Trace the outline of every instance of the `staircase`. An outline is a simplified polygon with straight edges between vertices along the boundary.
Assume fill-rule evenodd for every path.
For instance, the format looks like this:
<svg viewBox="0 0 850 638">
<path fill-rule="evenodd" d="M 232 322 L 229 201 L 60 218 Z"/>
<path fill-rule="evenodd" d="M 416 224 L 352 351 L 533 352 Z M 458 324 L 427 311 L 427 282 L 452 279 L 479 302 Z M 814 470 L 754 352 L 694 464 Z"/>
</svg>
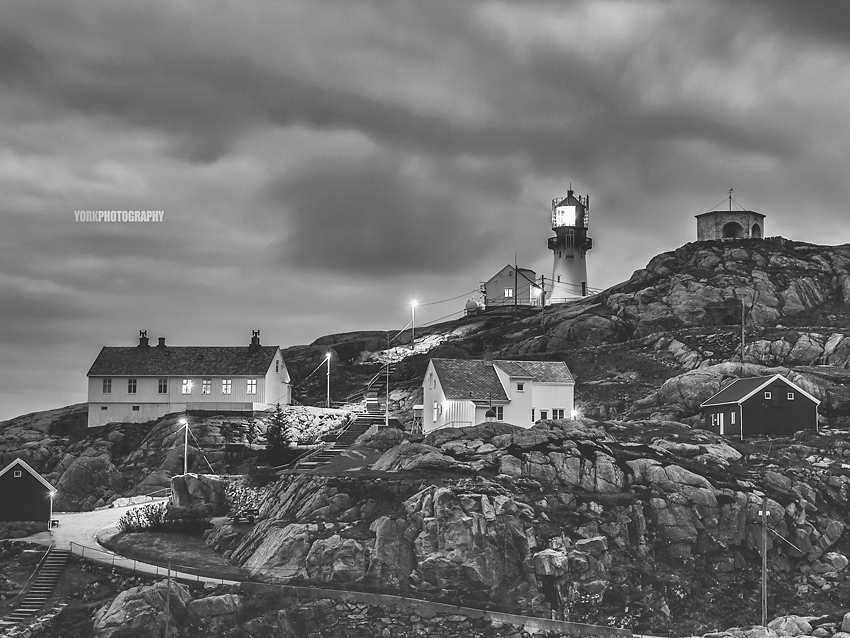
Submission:
<svg viewBox="0 0 850 638">
<path fill-rule="evenodd" d="M 66 566 L 70 552 L 66 550 L 58 550 L 52 547 L 38 569 L 34 579 L 13 611 L 0 621 L 0 629 L 20 623 L 41 610 L 52 594 Z"/>
<path fill-rule="evenodd" d="M 381 413 L 382 409 L 378 399 L 382 394 L 386 396 L 388 387 L 388 379 L 394 372 L 396 367 L 396 363 L 388 363 L 369 382 L 364 395 L 367 413 L 375 414 Z"/>
<path fill-rule="evenodd" d="M 384 421 L 383 415 L 377 415 L 366 413 L 360 413 L 356 418 L 339 436 L 335 441 L 328 446 L 311 454 L 297 464 L 296 469 L 301 470 L 309 470 L 326 465 L 346 450 L 363 434 L 374 425 L 381 425 Z"/>
</svg>

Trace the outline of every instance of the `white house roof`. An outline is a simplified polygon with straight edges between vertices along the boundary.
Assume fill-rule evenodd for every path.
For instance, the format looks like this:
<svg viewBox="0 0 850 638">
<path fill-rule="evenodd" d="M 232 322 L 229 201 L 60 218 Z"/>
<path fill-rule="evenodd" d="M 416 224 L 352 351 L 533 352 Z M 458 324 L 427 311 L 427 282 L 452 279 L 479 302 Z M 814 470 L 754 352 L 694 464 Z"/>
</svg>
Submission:
<svg viewBox="0 0 850 638">
<path fill-rule="evenodd" d="M 20 467 L 28 472 L 35 477 L 51 492 L 55 490 L 54 486 L 52 485 L 22 459 L 18 458 L 9 463 L 4 469 L 0 470 L 0 476 L 2 476 L 13 468 L 16 467 Z"/>
<path fill-rule="evenodd" d="M 702 403 L 700 407 L 707 407 L 734 404 L 741 404 L 758 392 L 778 380 L 786 384 L 818 405 L 821 404 L 819 400 L 780 374 L 767 377 L 755 377 L 738 379 L 721 390 Z"/>
<path fill-rule="evenodd" d="M 511 378 L 529 380 L 539 383 L 557 383 L 574 384 L 574 380 L 566 364 L 561 361 L 521 361 L 495 360 L 490 363 L 480 360 L 445 359 L 435 358 L 431 361 L 447 399 L 459 399 L 505 401 L 509 400 L 494 368 L 497 367 Z"/>
<path fill-rule="evenodd" d="M 243 346 L 229 347 L 209 346 L 189 347 L 159 346 L 145 347 L 103 347 L 90 369 L 87 376 L 219 376 L 265 376 L 279 350 L 279 346 Z"/>
</svg>

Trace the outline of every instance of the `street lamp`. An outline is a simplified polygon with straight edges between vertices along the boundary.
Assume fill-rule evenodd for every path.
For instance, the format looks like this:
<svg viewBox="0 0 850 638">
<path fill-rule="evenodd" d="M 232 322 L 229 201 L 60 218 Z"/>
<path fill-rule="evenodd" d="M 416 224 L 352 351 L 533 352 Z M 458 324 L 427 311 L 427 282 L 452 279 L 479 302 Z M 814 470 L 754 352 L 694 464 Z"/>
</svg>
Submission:
<svg viewBox="0 0 850 638">
<path fill-rule="evenodd" d="M 181 417 L 178 422 L 185 427 L 184 450 L 184 475 L 188 473 L 188 436 L 189 430 L 188 419 L 185 417 Z"/>
<path fill-rule="evenodd" d="M 332 358 L 331 352 L 326 352 L 327 370 L 327 390 L 326 407 L 330 409 L 330 376 L 331 356 Z"/>
<path fill-rule="evenodd" d="M 415 309 L 418 304 L 418 300 L 411 300 L 410 304 L 412 313 L 411 330 L 411 349 L 415 349 Z"/>
</svg>

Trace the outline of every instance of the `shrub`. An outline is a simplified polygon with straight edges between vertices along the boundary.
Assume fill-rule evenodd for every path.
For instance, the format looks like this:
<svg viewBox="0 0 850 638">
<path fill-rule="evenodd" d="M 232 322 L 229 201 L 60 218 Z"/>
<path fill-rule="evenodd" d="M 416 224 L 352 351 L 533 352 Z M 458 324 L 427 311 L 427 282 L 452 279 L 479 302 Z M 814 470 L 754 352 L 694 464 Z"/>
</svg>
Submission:
<svg viewBox="0 0 850 638">
<path fill-rule="evenodd" d="M 165 503 L 154 503 L 128 511 L 117 521 L 118 529 L 122 532 L 175 532 L 191 534 L 198 534 L 211 526 L 212 508 L 208 506 L 176 507 Z"/>
</svg>

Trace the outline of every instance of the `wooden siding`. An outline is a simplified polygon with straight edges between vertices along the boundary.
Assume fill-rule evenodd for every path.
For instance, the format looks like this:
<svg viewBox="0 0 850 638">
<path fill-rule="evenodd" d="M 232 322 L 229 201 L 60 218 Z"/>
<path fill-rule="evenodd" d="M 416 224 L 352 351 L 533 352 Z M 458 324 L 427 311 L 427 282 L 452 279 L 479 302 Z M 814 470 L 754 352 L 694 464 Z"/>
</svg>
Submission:
<svg viewBox="0 0 850 638">
<path fill-rule="evenodd" d="M 18 467 L 14 467 L 0 477 L 0 521 L 49 521 L 51 512 L 50 492 L 38 479 L 25 469 Z M 16 471 L 20 471 L 21 475 L 18 479 L 13 476 Z"/>
<path fill-rule="evenodd" d="M 812 401 L 783 382 L 776 381 L 764 389 L 760 390 L 742 404 L 744 435 L 788 436 L 799 430 L 817 430 L 817 407 Z M 764 399 L 765 392 L 771 392 L 771 399 Z M 788 393 L 793 393 L 795 398 L 791 401 L 787 397 Z"/>
<path fill-rule="evenodd" d="M 743 436 L 756 435 L 779 436 L 788 436 L 800 430 L 817 430 L 817 405 L 807 397 L 781 381 L 775 381 L 766 387 L 760 390 L 740 405 L 729 404 L 704 407 L 702 427 L 720 434 L 720 427 L 712 425 L 712 415 L 723 415 L 723 434 L 729 436 L 741 436 L 743 427 Z M 765 392 L 771 392 L 771 399 L 765 399 Z M 735 424 L 731 424 L 731 415 L 735 414 Z M 788 393 L 793 393 L 794 399 L 788 400 Z"/>
</svg>

